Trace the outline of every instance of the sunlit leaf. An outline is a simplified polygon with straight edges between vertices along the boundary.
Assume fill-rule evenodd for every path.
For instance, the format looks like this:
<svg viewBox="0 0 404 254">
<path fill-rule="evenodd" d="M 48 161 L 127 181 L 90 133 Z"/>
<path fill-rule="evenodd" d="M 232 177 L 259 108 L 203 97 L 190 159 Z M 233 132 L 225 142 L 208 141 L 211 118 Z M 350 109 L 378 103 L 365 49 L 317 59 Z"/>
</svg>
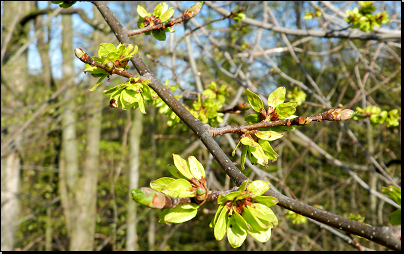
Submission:
<svg viewBox="0 0 404 254">
<path fill-rule="evenodd" d="M 182 198 L 193 197 L 195 196 L 195 193 L 191 184 L 187 180 L 183 179 L 176 179 L 176 180 L 166 185 L 161 191 L 162 192 L 167 195 L 178 198 Z"/>
<path fill-rule="evenodd" d="M 246 91 L 248 100 L 250 104 L 254 111 L 259 112 L 260 112 L 260 109 L 264 107 L 262 101 L 258 95 L 252 92 L 248 89 Z"/>
<path fill-rule="evenodd" d="M 274 108 L 278 106 L 280 104 L 284 102 L 286 94 L 286 90 L 285 87 L 279 87 L 273 92 L 269 95 L 268 100 L 268 106 L 270 106 Z"/>
</svg>

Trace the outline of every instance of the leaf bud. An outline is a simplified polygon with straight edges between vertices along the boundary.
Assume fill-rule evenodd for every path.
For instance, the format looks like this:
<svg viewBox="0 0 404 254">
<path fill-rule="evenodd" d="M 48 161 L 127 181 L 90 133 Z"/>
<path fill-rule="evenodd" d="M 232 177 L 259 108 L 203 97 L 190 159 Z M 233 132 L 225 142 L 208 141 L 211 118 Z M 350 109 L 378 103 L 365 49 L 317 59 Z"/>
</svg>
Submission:
<svg viewBox="0 0 404 254">
<path fill-rule="evenodd" d="M 86 54 L 83 49 L 79 48 L 75 48 L 74 52 L 75 52 L 76 57 L 80 59 Z"/>
<path fill-rule="evenodd" d="M 108 72 L 112 72 L 112 71 L 114 68 L 114 64 L 111 62 L 107 62 L 105 66 L 107 68 L 105 70 Z"/>
<path fill-rule="evenodd" d="M 146 206 L 152 208 L 162 209 L 165 207 L 166 203 L 166 198 L 164 194 L 150 188 L 144 187 L 139 188 L 141 189 L 134 189 L 131 191 L 131 195 L 132 199 L 138 203 Z"/>
<path fill-rule="evenodd" d="M 338 121 L 341 120 L 347 120 L 351 118 L 354 114 L 354 111 L 350 109 L 333 109 L 328 111 L 329 113 L 333 114 L 334 118 L 334 120 Z M 334 113 L 339 113 L 339 116 L 335 116 L 336 114 Z"/>
</svg>

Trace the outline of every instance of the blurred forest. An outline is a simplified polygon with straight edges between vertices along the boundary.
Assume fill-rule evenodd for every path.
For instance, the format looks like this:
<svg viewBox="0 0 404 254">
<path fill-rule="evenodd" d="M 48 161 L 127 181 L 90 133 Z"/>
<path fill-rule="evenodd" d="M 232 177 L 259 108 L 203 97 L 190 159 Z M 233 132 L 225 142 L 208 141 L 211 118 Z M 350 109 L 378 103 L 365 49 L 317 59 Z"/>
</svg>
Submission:
<svg viewBox="0 0 404 254">
<path fill-rule="evenodd" d="M 26 2 L 1 1 L 1 250 L 233 250 L 225 239 L 217 242 L 209 225 L 217 207 L 216 202 L 206 203 L 194 219 L 185 223 L 167 225 L 158 223 L 160 211 L 137 205 L 130 197 L 130 189 L 148 186 L 151 180 L 170 175 L 165 165 L 173 164 L 172 153 L 179 154 L 184 158 L 193 155 L 205 166 L 209 188 L 216 190 L 225 190 L 235 186 L 216 162 L 196 135 L 182 124 L 172 128 L 167 125 L 168 118 L 151 105 L 147 106 L 145 116 L 138 110 L 123 110 L 109 107 L 109 96 L 102 95 L 102 91 L 125 80 L 116 75 L 104 80 L 99 89 L 89 92 L 97 80 L 84 72 L 84 64 L 74 57 L 74 48 L 82 48 L 92 56 L 97 54 L 100 42 L 120 44 L 97 9 L 90 2 L 79 2 L 66 10 L 49 2 L 30 1 Z M 388 11 L 389 22 L 369 34 L 388 35 L 386 39 L 374 39 L 299 35 L 293 32 L 302 30 L 327 31 L 346 29 L 345 12 L 358 6 L 357 2 L 225 2 L 205 3 L 199 15 L 187 22 L 174 26 L 175 33 L 167 33 L 167 40 L 162 42 L 143 34 L 129 37 L 139 48 L 139 54 L 163 84 L 169 78 L 169 85 L 182 85 L 175 93 L 199 92 L 213 81 L 220 85 L 227 84 L 231 89 L 224 108 L 248 101 L 244 88 L 253 88 L 265 100 L 277 87 L 284 86 L 288 92 L 304 91 L 307 96 L 294 115 L 310 116 L 338 107 L 354 109 L 373 105 L 387 111 L 397 109 L 401 116 L 401 6 L 399 2 L 375 2 L 376 12 Z M 401 118 L 397 127 L 371 123 L 367 117 L 343 122 L 315 122 L 286 133 L 284 137 L 271 144 L 280 157 L 267 168 L 249 163 L 243 172 L 252 180 L 262 179 L 287 196 L 342 216 L 360 215 L 366 224 L 389 227 L 388 215 L 397 209 L 388 197 L 382 199 L 381 188 L 390 185 L 401 186 Z M 355 246 L 344 241 L 345 233 L 311 221 L 300 224 L 286 216 L 286 209 L 276 206 L 272 208 L 279 221 L 267 243 L 259 243 L 249 236 L 239 250 L 358 250 Z M 139 3 L 150 13 L 159 2 L 109 2 L 109 6 L 121 23 L 130 30 L 137 29 L 138 14 L 136 10 Z M 239 168 L 240 156 L 230 156 L 241 134 L 228 134 L 214 138 Z M 239 114 L 225 114 L 223 125 L 245 125 L 244 117 L 254 112 L 250 110 Z M 247 21 L 239 21 L 226 17 L 212 5 L 231 11 L 244 7 Z M 179 17 L 193 2 L 166 2 L 175 9 L 174 18 Z M 386 250 L 381 245 L 353 236 L 362 245 L 369 249 Z M 323 16 L 305 20 L 305 12 L 316 12 L 316 4 Z M 370 193 L 369 188 L 381 194 L 377 196 Z M 349 28 L 353 37 L 358 29 Z M 138 75 L 132 65 L 128 71 Z M 270 25 L 285 31 L 270 29 Z M 199 27 L 188 36 L 183 35 Z"/>
</svg>

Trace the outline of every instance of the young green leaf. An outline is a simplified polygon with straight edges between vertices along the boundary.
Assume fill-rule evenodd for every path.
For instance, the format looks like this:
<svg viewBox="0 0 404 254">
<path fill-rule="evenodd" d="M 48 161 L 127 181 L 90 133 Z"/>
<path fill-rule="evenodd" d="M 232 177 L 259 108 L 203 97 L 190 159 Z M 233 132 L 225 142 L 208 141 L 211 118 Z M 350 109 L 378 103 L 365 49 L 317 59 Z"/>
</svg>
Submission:
<svg viewBox="0 0 404 254">
<path fill-rule="evenodd" d="M 245 160 L 248 150 L 248 146 L 243 146 L 241 157 L 240 166 L 241 164 L 241 169 L 244 170 Z"/>
<path fill-rule="evenodd" d="M 100 46 L 98 53 L 98 57 L 103 58 L 107 57 L 110 53 L 114 52 L 118 51 L 117 50 L 116 46 L 110 43 L 101 43 Z"/>
<path fill-rule="evenodd" d="M 233 248 L 237 248 L 241 246 L 245 240 L 247 236 L 247 228 L 246 223 L 243 223 L 244 219 L 242 220 L 238 218 L 242 217 L 236 212 L 234 212 L 232 216 L 228 219 L 227 230 L 227 237 L 230 244 Z"/>
<path fill-rule="evenodd" d="M 187 161 L 186 161 L 178 155 L 177 154 L 173 154 L 173 157 L 174 163 L 178 170 L 183 176 L 189 180 L 193 178 L 193 176 L 190 171 L 188 166 Z"/>
<path fill-rule="evenodd" d="M 106 76 L 102 76 L 93 87 L 94 88 L 88 89 L 91 91 L 95 91 L 95 90 L 100 84 L 108 75 L 104 75 Z"/>
<path fill-rule="evenodd" d="M 247 186 L 247 190 L 251 193 L 250 197 L 255 198 L 256 196 L 260 196 L 264 193 L 270 188 L 270 184 L 266 181 L 261 180 L 258 180 L 254 181 Z"/>
<path fill-rule="evenodd" d="M 195 197 L 195 193 L 191 184 L 187 180 L 183 179 L 176 179 L 175 181 L 171 182 L 164 187 L 161 191 L 165 194 L 173 197 L 180 198 Z"/>
<path fill-rule="evenodd" d="M 137 7 L 137 11 L 140 17 L 145 18 L 147 15 L 148 17 L 148 14 L 146 10 L 142 6 L 138 5 Z"/>
<path fill-rule="evenodd" d="M 168 22 L 171 17 L 172 17 L 174 13 L 174 9 L 175 8 L 171 7 L 169 9 L 162 14 L 160 18 L 162 23 L 164 23 Z"/>
<path fill-rule="evenodd" d="M 153 189 L 161 192 L 161 190 L 167 186 L 169 184 L 175 181 L 175 179 L 168 177 L 163 177 L 156 180 L 150 182 L 150 187 Z"/>
<path fill-rule="evenodd" d="M 194 156 L 190 156 L 188 159 L 189 167 L 190 167 L 190 171 L 191 173 L 194 177 L 195 178 L 199 180 L 204 177 L 205 177 L 205 173 L 204 169 L 202 165 Z"/>
<path fill-rule="evenodd" d="M 261 120 L 259 116 L 260 116 L 259 112 L 258 114 L 252 114 L 246 117 L 245 120 L 247 123 L 248 124 L 252 124 L 260 122 Z"/>
<path fill-rule="evenodd" d="M 249 206 L 250 212 L 256 217 L 260 219 L 268 226 L 272 228 L 278 224 L 278 220 L 276 216 L 271 209 L 264 205 L 259 203 L 253 203 L 255 204 Z"/>
<path fill-rule="evenodd" d="M 253 198 L 257 201 L 257 202 L 262 204 L 268 207 L 273 206 L 275 206 L 278 202 L 278 201 L 275 197 L 267 196 L 257 196 Z"/>
<path fill-rule="evenodd" d="M 269 227 L 260 220 L 253 215 L 250 210 L 250 206 L 245 206 L 243 210 L 243 218 L 248 222 L 246 223 L 250 224 L 250 229 L 248 230 L 252 230 L 254 229 L 260 231 L 267 230 Z"/>
<path fill-rule="evenodd" d="M 165 41 L 166 39 L 166 35 L 164 30 L 153 30 L 152 33 L 155 38 L 160 41 Z"/>
<path fill-rule="evenodd" d="M 247 97 L 250 104 L 254 111 L 258 112 L 259 113 L 261 108 L 264 108 L 263 103 L 259 96 L 256 94 L 252 92 L 248 89 L 246 90 L 247 94 Z"/>
<path fill-rule="evenodd" d="M 249 235 L 250 234 L 253 237 L 258 241 L 263 243 L 268 241 L 270 239 L 271 235 L 271 228 L 269 228 L 265 231 L 259 231 L 254 229 L 250 231 L 247 231 Z"/>
<path fill-rule="evenodd" d="M 228 211 L 228 210 L 226 206 L 221 206 L 223 207 L 220 211 L 220 213 L 214 225 L 214 235 L 217 241 L 218 241 L 222 240 L 226 232 L 227 227 L 227 223 L 228 217 L 227 219 Z"/>
<path fill-rule="evenodd" d="M 196 216 L 199 206 L 195 204 L 187 204 L 179 206 L 178 206 L 174 208 L 167 209 L 161 216 L 163 218 L 159 221 L 161 222 L 170 223 L 182 223 L 188 221 L 192 219 Z M 187 207 L 185 208 L 191 207 L 188 205 L 191 205 L 192 209 L 184 209 L 183 206 Z"/>
<path fill-rule="evenodd" d="M 287 118 L 288 118 L 293 115 L 296 111 L 297 102 L 286 102 L 288 103 L 283 103 L 279 104 L 276 108 L 276 112 L 279 116 L 279 119 L 284 120 Z"/>
<path fill-rule="evenodd" d="M 168 9 L 168 5 L 164 2 L 160 3 L 155 7 L 153 14 L 155 17 L 159 18 L 162 14 L 163 13 Z"/>
<path fill-rule="evenodd" d="M 268 157 L 269 160 L 277 160 L 278 155 L 279 156 L 272 148 L 269 142 L 265 140 L 261 140 L 261 138 L 258 142 L 264 152 Z"/>
<path fill-rule="evenodd" d="M 268 106 L 270 106 L 274 108 L 278 106 L 280 104 L 284 102 L 286 94 L 286 90 L 285 87 L 279 87 L 273 92 L 269 95 L 268 100 Z"/>
<path fill-rule="evenodd" d="M 258 137 L 258 138 L 266 140 L 271 141 L 281 138 L 283 135 L 284 134 L 273 131 L 261 131 L 254 134 Z"/>
<path fill-rule="evenodd" d="M 211 221 L 209 225 L 209 227 L 214 228 L 214 227 L 221 212 L 224 206 L 223 205 L 219 205 L 218 210 L 216 212 L 214 217 Z"/>
</svg>

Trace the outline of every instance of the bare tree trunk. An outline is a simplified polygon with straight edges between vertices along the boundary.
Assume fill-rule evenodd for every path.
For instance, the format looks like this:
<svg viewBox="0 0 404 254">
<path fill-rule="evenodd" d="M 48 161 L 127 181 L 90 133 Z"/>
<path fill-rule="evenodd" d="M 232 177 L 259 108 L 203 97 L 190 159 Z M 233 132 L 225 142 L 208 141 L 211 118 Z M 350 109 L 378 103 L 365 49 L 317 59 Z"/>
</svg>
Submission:
<svg viewBox="0 0 404 254">
<path fill-rule="evenodd" d="M 132 190 L 134 188 L 138 188 L 139 174 L 139 159 L 140 143 L 142 132 L 142 124 L 143 114 L 137 109 L 134 114 L 134 118 L 131 126 L 129 142 L 130 142 L 130 159 L 129 182 L 129 190 Z M 136 204 L 129 196 L 128 205 L 128 212 L 127 219 L 128 217 L 127 240 L 127 245 L 126 247 L 128 251 L 133 251 L 138 250 L 138 244 L 137 242 L 138 238 L 136 230 L 137 226 L 136 217 Z"/>
<path fill-rule="evenodd" d="M 17 153 L 12 153 L 7 156 L 1 160 L 1 228 L 1 250 L 8 251 L 13 250 L 14 240 L 14 230 L 19 214 L 19 210 L 20 203 L 18 197 L 20 182 L 19 171 L 20 173 L 20 159 Z"/>
<path fill-rule="evenodd" d="M 4 10 L 16 10 L 14 11 L 4 11 L 2 18 L 2 42 L 1 46 L 2 50 L 2 73 L 1 77 L 2 89 L 2 101 L 12 107 L 22 106 L 21 101 L 17 100 L 19 93 L 23 92 L 27 85 L 26 81 L 28 74 L 27 55 L 27 51 L 23 52 L 12 65 L 3 65 L 21 46 L 28 37 L 29 29 L 29 24 L 27 24 L 22 29 L 17 21 L 32 10 L 33 4 L 22 4 L 19 2 L 7 1 L 9 2 L 2 2 Z M 2 153 L 1 160 L 1 250 L 10 251 L 14 249 L 14 233 L 20 210 L 20 203 L 18 198 L 20 183 L 20 157 L 17 151 L 21 152 L 21 140 L 23 140 L 23 134 L 21 134 L 5 149 L 0 152 Z M 21 123 L 16 123 L 2 130 L 2 138 L 14 129 L 19 127 Z M 12 98 L 3 98 L 3 83 L 5 88 L 11 90 Z M 21 28 L 21 33 L 17 35 L 16 30 Z"/>
<path fill-rule="evenodd" d="M 62 153 L 60 169 L 60 191 L 62 198 L 62 202 L 66 219 L 66 225 L 68 230 L 68 234 L 70 238 L 70 250 L 80 250 L 80 241 L 77 234 L 77 218 L 79 213 L 77 200 L 81 197 L 77 197 L 77 190 L 81 187 L 78 183 L 78 175 L 79 171 L 78 162 L 78 155 L 76 135 L 76 117 L 74 112 L 75 108 L 74 92 L 74 88 L 72 87 L 67 89 L 63 96 L 65 103 L 62 108 L 63 119 L 62 122 Z M 73 60 L 71 52 L 72 38 L 72 17 L 69 15 L 63 15 L 62 20 L 63 38 L 62 43 L 63 65 L 63 74 L 64 80 L 68 80 L 73 74 Z"/>
<path fill-rule="evenodd" d="M 83 188 L 77 188 L 77 197 L 81 197 L 77 201 L 77 206 L 79 207 L 77 221 L 76 239 L 74 249 L 90 251 L 94 249 L 94 239 L 96 219 L 97 181 L 97 174 L 99 166 L 99 148 L 101 133 L 102 105 L 102 89 L 95 90 L 87 95 L 89 103 L 92 103 L 87 112 L 87 119 L 88 117 L 86 136 L 86 156 L 82 173 L 82 175 L 79 180 L 80 186 Z M 98 48 L 102 37 L 99 31 L 94 31 L 94 48 Z M 102 20 L 99 13 L 94 6 L 94 17 L 99 20 Z"/>
</svg>

